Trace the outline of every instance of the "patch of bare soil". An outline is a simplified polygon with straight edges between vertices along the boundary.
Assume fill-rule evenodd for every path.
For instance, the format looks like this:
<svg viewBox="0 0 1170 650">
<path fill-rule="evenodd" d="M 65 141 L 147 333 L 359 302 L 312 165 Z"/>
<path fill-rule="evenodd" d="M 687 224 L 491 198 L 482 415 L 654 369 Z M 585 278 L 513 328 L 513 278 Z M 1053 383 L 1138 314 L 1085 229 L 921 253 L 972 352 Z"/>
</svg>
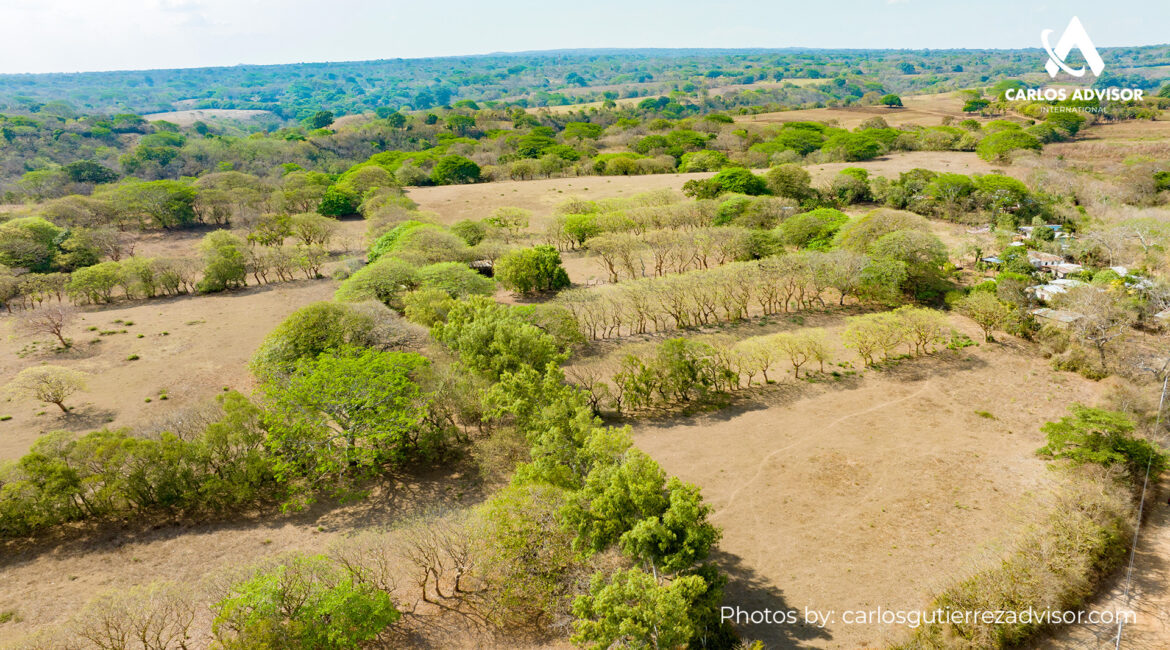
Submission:
<svg viewBox="0 0 1170 650">
<path fill-rule="evenodd" d="M 519 181 L 503 181 L 470 185 L 454 185 L 411 188 L 407 195 L 424 210 L 438 213 L 443 224 L 449 224 L 465 219 L 479 220 L 487 217 L 498 207 L 519 207 L 533 211 L 532 229 L 539 232 L 558 204 L 572 197 L 594 200 L 609 198 L 629 197 L 648 192 L 665 189 L 679 191 L 687 180 L 711 177 L 713 173 L 691 173 L 687 174 L 662 174 L 635 176 L 590 176 Z"/>
<path fill-rule="evenodd" d="M 26 397 L 5 395 L 0 403 L 0 416 L 10 415 L 12 419 L 0 422 L 0 460 L 14 459 L 25 453 L 40 434 L 57 429 L 84 431 L 106 427 L 136 426 L 167 418 L 185 408 L 198 405 L 227 388 L 249 392 L 254 383 L 246 364 L 264 337 L 289 314 L 306 304 L 331 298 L 337 284 L 327 279 L 272 284 L 221 294 L 119 302 L 112 305 L 87 308 L 66 334 L 74 343 L 71 350 L 55 352 L 47 338 L 16 335 L 10 317 L 0 318 L 0 376 L 6 381 L 24 368 L 43 364 L 58 365 L 89 373 L 88 389 L 65 402 L 73 408 L 68 415 Z"/>
<path fill-rule="evenodd" d="M 141 116 L 148 121 L 165 120 L 183 127 L 189 127 L 197 121 L 231 120 L 242 121 L 249 121 L 261 117 L 275 115 L 269 111 L 261 110 L 229 109 L 193 109 L 149 114 Z"/>
<path fill-rule="evenodd" d="M 735 117 L 736 121 L 751 124 L 764 124 L 800 121 L 834 122 L 842 128 L 854 129 L 870 118 L 881 117 L 891 126 L 896 127 L 909 125 L 924 126 L 936 126 L 942 124 L 945 117 L 960 120 L 980 117 L 962 112 L 963 101 L 956 93 L 902 96 L 904 106 L 900 108 L 881 106 L 855 106 L 793 110 Z"/>
<path fill-rule="evenodd" d="M 717 559 L 729 573 L 728 604 L 746 609 L 836 610 L 836 619 L 823 629 L 799 625 L 739 625 L 744 638 L 763 640 L 771 648 L 859 648 L 899 638 L 906 630 L 882 625 L 847 625 L 840 620 L 844 610 L 923 608 L 931 594 L 984 559 L 1014 528 L 1012 512 L 1033 492 L 1049 483 L 1043 462 L 1033 454 L 1043 441 L 1038 426 L 1063 414 L 1071 401 L 1094 402 L 1099 387 L 1073 374 L 1052 372 L 1045 361 L 1014 345 L 986 344 L 902 363 L 894 368 L 821 384 L 794 383 L 790 380 L 746 404 L 703 417 L 635 426 L 635 443 L 659 461 L 667 472 L 699 485 L 724 533 Z"/>
<path fill-rule="evenodd" d="M 847 163 L 833 163 L 806 166 L 806 170 L 812 175 L 814 184 L 826 184 L 841 170 L 848 167 L 858 167 L 868 170 L 872 176 L 884 176 L 895 180 L 902 173 L 917 168 L 928 169 L 935 172 L 958 173 L 967 175 L 992 173 L 997 171 L 1023 178 L 1027 170 L 1019 167 L 995 165 L 986 162 L 972 152 L 942 151 L 912 151 L 893 153 L 871 161 Z"/>
</svg>

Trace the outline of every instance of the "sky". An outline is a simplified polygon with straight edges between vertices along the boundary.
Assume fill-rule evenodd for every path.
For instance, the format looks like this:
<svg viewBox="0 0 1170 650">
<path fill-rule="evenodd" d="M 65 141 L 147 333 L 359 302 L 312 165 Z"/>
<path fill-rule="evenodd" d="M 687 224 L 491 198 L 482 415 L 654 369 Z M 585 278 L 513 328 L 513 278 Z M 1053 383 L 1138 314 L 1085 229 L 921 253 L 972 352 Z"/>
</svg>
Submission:
<svg viewBox="0 0 1170 650">
<path fill-rule="evenodd" d="M 1040 47 L 1040 30 L 1050 27 L 1058 36 L 1076 14 L 1098 47 L 1170 43 L 1170 3 L 1165 0 L 979 0 L 757 0 L 672 0 L 666 3 L 631 0 L 592 0 L 588 2 L 501 0 L 0 0 L 0 73 L 90 71 L 427 57 L 570 48 L 657 47 L 980 48 Z"/>
</svg>

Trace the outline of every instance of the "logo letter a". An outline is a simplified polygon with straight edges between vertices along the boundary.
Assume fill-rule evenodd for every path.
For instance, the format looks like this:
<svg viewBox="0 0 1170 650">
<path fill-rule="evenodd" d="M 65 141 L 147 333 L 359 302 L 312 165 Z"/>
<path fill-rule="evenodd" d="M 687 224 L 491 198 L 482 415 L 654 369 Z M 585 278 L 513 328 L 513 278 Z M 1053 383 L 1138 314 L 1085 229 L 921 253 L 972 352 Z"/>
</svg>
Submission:
<svg viewBox="0 0 1170 650">
<path fill-rule="evenodd" d="M 1075 77 L 1082 77 L 1086 71 L 1084 67 L 1073 69 L 1065 64 L 1065 60 L 1073 48 L 1079 49 L 1094 75 L 1100 75 L 1105 66 L 1102 59 L 1083 26 L 1078 17 L 1074 16 L 1054 48 L 1049 45 L 1049 37 L 1054 30 L 1048 29 L 1043 30 L 1041 36 L 1042 43 L 1049 56 L 1049 60 L 1045 67 L 1051 77 L 1055 78 L 1062 70 Z"/>
</svg>

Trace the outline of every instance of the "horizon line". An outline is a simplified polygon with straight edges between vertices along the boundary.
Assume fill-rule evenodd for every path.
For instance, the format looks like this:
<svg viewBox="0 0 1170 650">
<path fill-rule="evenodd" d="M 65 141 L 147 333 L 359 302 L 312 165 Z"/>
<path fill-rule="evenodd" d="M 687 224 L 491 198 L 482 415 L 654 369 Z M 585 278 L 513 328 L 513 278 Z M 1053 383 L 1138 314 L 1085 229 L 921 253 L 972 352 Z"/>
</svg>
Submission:
<svg viewBox="0 0 1170 650">
<path fill-rule="evenodd" d="M 859 52 L 904 53 L 1023 52 L 1035 51 L 1044 52 L 1043 47 L 987 48 L 967 47 L 945 48 L 864 48 L 795 46 L 783 47 L 600 47 L 562 48 L 538 50 L 497 51 L 482 53 L 438 55 L 433 56 L 305 61 L 288 61 L 276 63 L 239 63 L 227 65 L 216 65 L 158 68 L 123 68 L 96 70 L 32 72 L 0 72 L 0 77 L 104 74 L 166 72 L 189 70 L 213 70 L 252 67 L 267 67 L 328 65 L 389 62 L 431 61 L 435 60 L 550 55 L 574 53 L 673 52 L 743 53 L 794 52 Z M 1170 47 L 1170 42 L 1158 44 L 1098 46 L 1099 50 Z"/>
</svg>

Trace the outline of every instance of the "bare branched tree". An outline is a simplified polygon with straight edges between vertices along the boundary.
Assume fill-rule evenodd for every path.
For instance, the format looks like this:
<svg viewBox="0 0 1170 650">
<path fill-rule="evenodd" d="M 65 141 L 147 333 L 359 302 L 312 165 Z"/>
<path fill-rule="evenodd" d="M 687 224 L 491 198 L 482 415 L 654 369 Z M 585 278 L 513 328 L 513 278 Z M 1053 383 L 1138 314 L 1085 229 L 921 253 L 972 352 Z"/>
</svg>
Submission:
<svg viewBox="0 0 1170 650">
<path fill-rule="evenodd" d="M 65 338 L 64 332 L 76 319 L 77 310 L 68 304 L 58 303 L 23 312 L 18 318 L 17 323 L 20 330 L 31 335 L 52 335 L 61 343 L 62 347 L 67 348 L 71 347 L 71 341 Z"/>
</svg>

